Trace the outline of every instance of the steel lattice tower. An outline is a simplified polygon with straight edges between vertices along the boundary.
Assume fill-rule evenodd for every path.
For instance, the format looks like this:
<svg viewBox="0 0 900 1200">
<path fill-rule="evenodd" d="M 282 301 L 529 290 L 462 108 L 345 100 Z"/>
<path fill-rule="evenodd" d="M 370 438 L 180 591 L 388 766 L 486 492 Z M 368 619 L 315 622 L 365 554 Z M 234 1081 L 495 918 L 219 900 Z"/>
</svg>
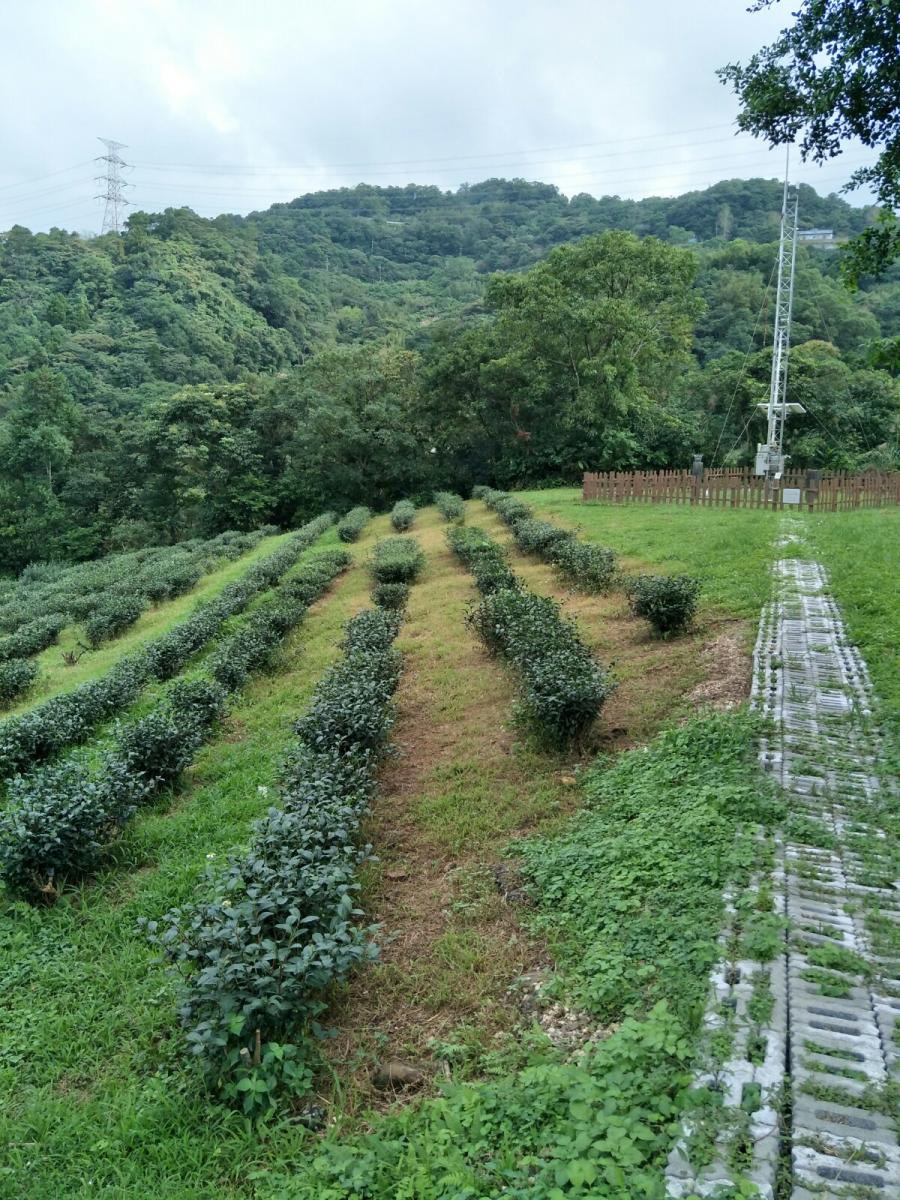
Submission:
<svg viewBox="0 0 900 1200">
<path fill-rule="evenodd" d="M 756 472 L 771 478 L 782 474 L 784 469 L 783 438 L 787 413 L 803 413 L 802 405 L 787 403 L 788 368 L 798 230 L 798 194 L 789 195 L 788 169 L 786 164 L 777 267 L 777 280 L 772 364 L 769 402 L 758 407 L 767 413 L 767 443 L 757 445 Z"/>
<path fill-rule="evenodd" d="M 106 200 L 101 231 L 101 235 L 110 232 L 120 232 L 122 222 L 120 211 L 130 203 L 124 196 L 125 187 L 130 186 L 121 178 L 120 169 L 129 165 L 118 154 L 121 149 L 126 148 L 126 144 L 103 138 L 98 138 L 107 148 L 106 155 L 98 157 L 97 161 L 106 163 L 106 174 L 97 177 L 97 182 L 105 185 L 105 192 L 98 194 L 96 198 Z"/>
</svg>

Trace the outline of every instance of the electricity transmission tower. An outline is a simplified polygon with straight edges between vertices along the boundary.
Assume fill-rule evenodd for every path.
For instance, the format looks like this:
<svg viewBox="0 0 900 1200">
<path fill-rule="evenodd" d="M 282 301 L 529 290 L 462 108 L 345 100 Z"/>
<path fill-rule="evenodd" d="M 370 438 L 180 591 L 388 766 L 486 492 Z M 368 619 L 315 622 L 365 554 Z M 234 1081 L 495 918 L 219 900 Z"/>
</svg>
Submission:
<svg viewBox="0 0 900 1200">
<path fill-rule="evenodd" d="M 117 153 L 127 145 L 103 138 L 97 138 L 107 147 L 107 153 L 103 156 L 99 156 L 96 161 L 106 163 L 106 174 L 96 177 L 96 181 L 105 186 L 105 190 L 94 198 L 105 200 L 105 205 L 101 233 L 120 232 L 122 221 L 121 210 L 130 203 L 124 196 L 124 189 L 130 185 L 121 178 L 120 169 L 129 165 Z"/>
<path fill-rule="evenodd" d="M 789 159 L 786 163 L 777 269 L 777 280 L 770 393 L 768 403 L 757 406 L 767 413 L 767 442 L 757 444 L 756 473 L 767 477 L 769 481 L 780 478 L 784 470 L 783 437 L 787 415 L 805 412 L 801 404 L 787 404 L 788 368 L 798 229 L 798 193 L 789 194 Z"/>
</svg>

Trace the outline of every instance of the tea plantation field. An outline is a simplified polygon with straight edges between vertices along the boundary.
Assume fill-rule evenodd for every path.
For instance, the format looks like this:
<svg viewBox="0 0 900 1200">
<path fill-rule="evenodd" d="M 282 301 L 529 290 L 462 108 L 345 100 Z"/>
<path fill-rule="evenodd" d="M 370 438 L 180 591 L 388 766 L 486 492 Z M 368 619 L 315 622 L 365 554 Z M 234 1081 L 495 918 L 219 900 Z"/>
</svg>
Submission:
<svg viewBox="0 0 900 1200">
<path fill-rule="evenodd" d="M 758 615 L 769 596 L 779 517 L 768 512 L 584 505 L 574 488 L 509 495 L 483 488 L 469 501 L 442 492 L 424 507 L 402 500 L 390 514 L 325 514 L 287 534 L 271 530 L 119 555 L 71 570 L 37 566 L 0 587 L 0 774 L 0 1198 L 420 1200 L 664 1198 L 666 1161 L 692 1103 L 710 971 L 719 957 L 725 894 L 766 870 L 766 835 L 786 822 L 786 801 L 756 762 L 762 720 L 747 707 Z M 889 509 L 803 518 L 801 548 L 826 566 L 850 631 L 870 665 L 889 756 L 898 754 L 897 513 Z"/>
</svg>

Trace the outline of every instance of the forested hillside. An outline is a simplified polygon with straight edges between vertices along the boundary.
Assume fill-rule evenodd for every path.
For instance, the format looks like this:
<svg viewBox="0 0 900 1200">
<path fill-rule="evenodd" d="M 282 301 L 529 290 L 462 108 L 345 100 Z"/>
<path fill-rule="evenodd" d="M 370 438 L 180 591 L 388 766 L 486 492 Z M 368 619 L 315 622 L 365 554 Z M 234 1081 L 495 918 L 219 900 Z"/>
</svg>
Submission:
<svg viewBox="0 0 900 1200">
<path fill-rule="evenodd" d="M 492 180 L 448 194 L 431 187 L 359 188 L 313 194 L 248 217 L 199 218 L 187 209 L 131 216 L 127 233 L 88 240 L 59 230 L 37 236 L 18 226 L 0 236 L 0 569 L 15 569 L 35 558 L 84 558 L 108 550 L 274 522 L 295 522 L 325 506 L 373 505 L 440 486 L 465 487 L 476 478 L 502 484 L 575 481 L 582 469 L 685 464 L 694 450 L 710 461 L 747 461 L 759 434 L 753 406 L 766 393 L 772 278 L 782 189 L 773 180 L 731 181 L 674 199 L 565 198 L 551 185 Z M 890 463 L 897 452 L 900 271 L 851 295 L 840 281 L 837 253 L 800 247 L 791 387 L 810 412 L 792 428 L 794 465 L 853 466 Z M 872 213 L 800 188 L 801 225 L 850 235 L 865 227 Z"/>
</svg>

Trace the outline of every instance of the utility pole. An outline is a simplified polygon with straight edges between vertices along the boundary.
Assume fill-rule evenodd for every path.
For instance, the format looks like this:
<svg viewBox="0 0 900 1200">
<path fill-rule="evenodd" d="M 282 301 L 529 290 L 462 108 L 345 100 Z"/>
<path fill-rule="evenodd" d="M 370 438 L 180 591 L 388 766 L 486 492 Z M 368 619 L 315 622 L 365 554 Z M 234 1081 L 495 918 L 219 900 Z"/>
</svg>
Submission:
<svg viewBox="0 0 900 1200">
<path fill-rule="evenodd" d="M 771 497 L 773 481 L 781 478 L 784 470 L 783 437 L 787 415 L 805 412 L 801 404 L 787 404 L 788 369 L 797 243 L 799 198 L 797 193 L 789 194 L 789 150 L 788 146 L 783 197 L 777 268 L 777 280 L 769 402 L 757 406 L 767 414 L 767 428 L 766 443 L 757 443 L 756 474 L 767 476 L 766 499 Z"/>
<path fill-rule="evenodd" d="M 123 218 L 119 211 L 130 203 L 124 196 L 124 188 L 130 186 L 121 178 L 120 169 L 129 165 L 117 153 L 127 145 L 109 139 L 97 138 L 107 147 L 107 153 L 103 156 L 99 156 L 96 161 L 106 163 L 106 174 L 96 177 L 97 182 L 105 186 L 105 190 L 94 198 L 106 200 L 101 231 L 101 235 L 110 232 L 120 233 Z"/>
</svg>

